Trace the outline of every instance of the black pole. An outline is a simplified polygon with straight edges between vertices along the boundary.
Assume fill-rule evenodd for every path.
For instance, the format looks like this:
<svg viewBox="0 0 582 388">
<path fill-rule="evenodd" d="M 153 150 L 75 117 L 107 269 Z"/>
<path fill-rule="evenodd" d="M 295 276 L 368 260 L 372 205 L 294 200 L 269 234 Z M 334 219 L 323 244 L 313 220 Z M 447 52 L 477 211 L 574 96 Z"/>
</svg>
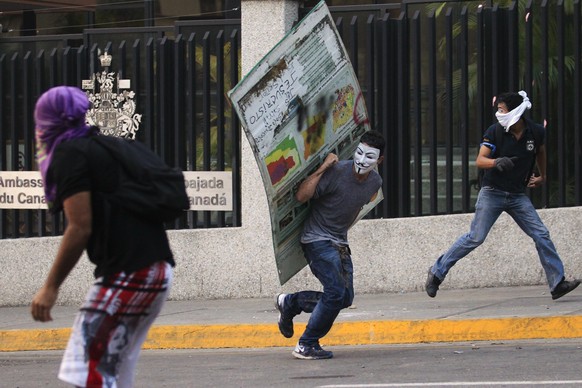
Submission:
<svg viewBox="0 0 582 388">
<path fill-rule="evenodd" d="M 155 17 L 154 10 L 154 1 L 152 0 L 144 0 L 144 23 L 145 27 L 152 27 L 155 25 L 154 18 Z"/>
<path fill-rule="evenodd" d="M 24 10 L 22 14 L 22 29 L 21 36 L 34 36 L 37 34 L 36 31 L 37 26 L 36 23 L 36 13 L 32 10 Z"/>
</svg>

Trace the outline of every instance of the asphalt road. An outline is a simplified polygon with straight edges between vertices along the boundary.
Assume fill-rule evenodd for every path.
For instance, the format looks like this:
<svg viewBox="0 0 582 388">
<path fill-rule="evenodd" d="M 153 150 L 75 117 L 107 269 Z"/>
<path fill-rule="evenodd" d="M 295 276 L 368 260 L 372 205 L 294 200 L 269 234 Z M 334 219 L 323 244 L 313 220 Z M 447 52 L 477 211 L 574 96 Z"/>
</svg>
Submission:
<svg viewBox="0 0 582 388">
<path fill-rule="evenodd" d="M 138 365 L 136 387 L 339 387 L 509 387 L 513 386 L 536 387 L 582 387 L 582 339 L 571 340 L 549 340 L 524 341 L 395 345 L 349 346 L 325 347 L 335 353 L 332 360 L 313 361 L 297 360 L 292 357 L 290 348 L 193 350 L 144 350 Z M 62 352 L 58 351 L 0 353 L 0 387 L 10 388 L 69 387 L 55 378 Z"/>
</svg>

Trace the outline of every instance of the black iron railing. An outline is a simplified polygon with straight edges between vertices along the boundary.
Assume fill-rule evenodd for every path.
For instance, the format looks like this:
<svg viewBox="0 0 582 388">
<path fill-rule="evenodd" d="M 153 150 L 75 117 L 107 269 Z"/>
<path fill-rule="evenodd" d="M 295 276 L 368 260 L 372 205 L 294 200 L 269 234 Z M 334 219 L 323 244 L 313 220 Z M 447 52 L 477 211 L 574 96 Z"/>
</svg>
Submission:
<svg viewBox="0 0 582 388">
<path fill-rule="evenodd" d="M 581 8 L 579 0 L 562 2 L 520 1 L 503 8 L 488 1 L 461 1 L 442 3 L 410 0 L 401 5 L 330 8 L 359 79 L 373 127 L 384 132 L 388 140 L 385 158 L 380 170 L 384 178 L 384 200 L 368 217 L 387 218 L 472 212 L 477 192 L 474 188 L 476 168 L 473 164 L 483 130 L 495 120 L 492 98 L 500 92 L 525 90 L 534 105 L 528 116 L 539 122 L 547 121 L 548 181 L 544 188 L 532 191 L 530 195 L 537 207 L 562 207 L 582 205 L 582 99 Z M 87 30 L 78 35 L 0 39 L 0 108 L 2 128 L 0 132 L 0 166 L 2 170 L 35 169 L 32 110 L 36 97 L 50 86 L 58 84 L 77 85 L 99 66 L 96 52 L 106 50 L 114 56 L 113 68 L 133 83 L 138 109 L 145 114 L 138 137 L 170 162 L 187 170 L 233 170 L 235 210 L 231 212 L 210 212 L 192 213 L 171 226 L 177 228 L 240 226 L 240 132 L 237 120 L 225 98 L 225 92 L 239 81 L 240 28 L 238 19 L 206 22 L 179 22 L 172 28 L 155 27 Z M 0 210 L 0 239 L 62 233 L 62 220 L 47 215 L 45 211 Z"/>
<path fill-rule="evenodd" d="M 136 28 L 87 30 L 82 34 L 73 36 L 45 38 L 39 43 L 27 38 L 1 39 L 0 46 L 16 48 L 0 55 L 0 107 L 2 118 L 2 129 L 0 133 L 0 167 L 2 171 L 21 170 L 35 170 L 33 109 L 35 101 L 42 92 L 55 85 L 70 85 L 79 86 L 94 73 L 102 71 L 99 59 L 100 53 L 107 52 L 114 57 L 109 71 L 116 71 L 121 79 L 130 79 L 132 89 L 136 94 L 134 100 L 142 119 L 136 139 L 144 142 L 169 163 L 186 171 L 232 171 L 233 187 L 233 211 L 188 212 L 168 228 L 203 228 L 240 226 L 240 133 L 238 123 L 225 100 L 226 93 L 239 81 L 239 27 L 227 21 L 211 29 L 194 25 L 171 28 Z M 62 234 L 64 223 L 62 218 L 49 215 L 46 210 L 22 210 L 0 209 L 0 238 L 11 238 L 57 235 Z"/>
</svg>

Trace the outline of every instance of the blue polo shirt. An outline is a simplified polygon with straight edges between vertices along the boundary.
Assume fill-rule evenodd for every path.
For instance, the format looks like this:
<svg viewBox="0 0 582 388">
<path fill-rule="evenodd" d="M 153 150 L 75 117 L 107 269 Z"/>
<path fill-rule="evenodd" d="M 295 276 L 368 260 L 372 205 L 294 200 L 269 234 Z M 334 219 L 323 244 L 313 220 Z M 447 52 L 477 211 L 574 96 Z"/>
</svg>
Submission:
<svg viewBox="0 0 582 388">
<path fill-rule="evenodd" d="M 525 124 L 525 129 L 523 134 L 518 141 L 512 133 L 503 131 L 503 139 L 496 139 L 496 129 L 497 123 L 490 126 L 484 133 L 482 143 L 492 150 L 492 157 L 496 158 L 503 157 L 518 157 L 512 170 L 505 172 L 501 172 L 495 168 L 485 170 L 483 178 L 482 187 L 489 186 L 504 191 L 512 193 L 521 193 L 525 191 L 531 168 L 535 162 L 535 153 L 536 149 L 545 144 L 545 131 L 544 127 L 529 120 L 524 118 Z"/>
</svg>

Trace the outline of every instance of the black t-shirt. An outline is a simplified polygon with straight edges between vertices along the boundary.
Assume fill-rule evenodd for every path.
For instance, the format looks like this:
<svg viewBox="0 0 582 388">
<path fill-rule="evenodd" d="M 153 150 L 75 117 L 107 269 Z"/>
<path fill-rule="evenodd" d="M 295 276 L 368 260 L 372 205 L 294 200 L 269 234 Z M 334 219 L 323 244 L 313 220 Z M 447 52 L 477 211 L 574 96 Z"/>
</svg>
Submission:
<svg viewBox="0 0 582 388">
<path fill-rule="evenodd" d="M 169 262 L 173 267 L 174 262 L 165 229 L 163 224 L 146 220 L 106 201 L 102 193 L 114 191 L 119 181 L 118 163 L 109 155 L 107 151 L 89 138 L 79 138 L 62 143 L 55 148 L 51 164 L 47 173 L 49 178 L 56 184 L 57 191 L 54 206 L 55 211 L 61 210 L 65 199 L 79 192 L 90 191 L 92 200 L 92 234 L 87 246 L 87 253 L 91 262 L 96 265 L 95 277 L 106 276 L 122 271 L 130 273 L 162 260 Z"/>
<path fill-rule="evenodd" d="M 545 144 L 545 130 L 541 125 L 534 123 L 528 119 L 524 119 L 525 123 L 525 129 L 523 134 L 519 140 L 516 140 L 514 136 L 509 132 L 502 131 L 503 139 L 496 139 L 496 132 L 495 128 L 498 124 L 491 125 L 485 132 L 483 138 L 483 143 L 492 145 L 495 149 L 489 146 L 492 150 L 494 158 L 505 157 L 519 157 L 514 163 L 514 168 L 506 172 L 501 172 L 495 168 L 485 170 L 483 178 L 482 187 L 489 186 L 504 191 L 514 193 L 521 193 L 525 191 L 527 179 L 535 160 L 536 149 Z M 534 138 L 534 130 L 536 134 Z"/>
</svg>

